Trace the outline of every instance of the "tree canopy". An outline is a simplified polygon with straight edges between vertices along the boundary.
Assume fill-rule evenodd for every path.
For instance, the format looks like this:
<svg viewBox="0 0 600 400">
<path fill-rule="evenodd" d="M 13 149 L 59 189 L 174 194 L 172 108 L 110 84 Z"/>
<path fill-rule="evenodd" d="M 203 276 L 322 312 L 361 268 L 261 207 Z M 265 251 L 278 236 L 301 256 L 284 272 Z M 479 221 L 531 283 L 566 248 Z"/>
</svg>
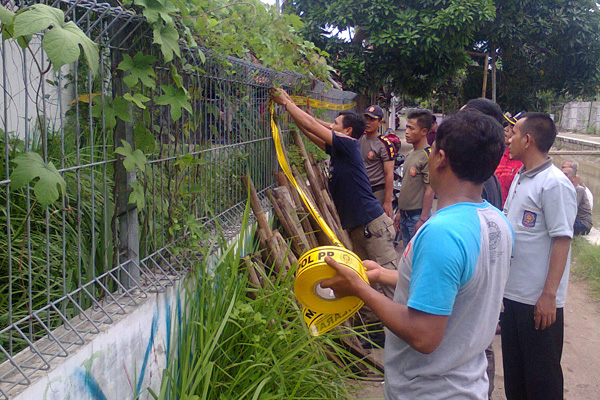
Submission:
<svg viewBox="0 0 600 400">
<path fill-rule="evenodd" d="M 498 101 L 507 108 L 524 109 L 531 108 L 537 92 L 550 92 L 572 97 L 596 93 L 600 82 L 600 17 L 595 0 L 427 0 L 420 1 L 402 0 L 387 1 L 376 0 L 289 0 L 285 8 L 298 14 L 307 25 L 303 32 L 311 40 L 331 54 L 333 64 L 339 71 L 341 80 L 348 88 L 364 94 L 384 88 L 415 96 L 431 95 L 432 89 L 440 87 L 463 73 L 466 66 L 478 65 L 479 61 L 467 55 L 467 51 L 495 53 L 498 67 Z M 328 34 L 334 29 L 351 32 L 351 42 Z"/>
<path fill-rule="evenodd" d="M 308 28 L 304 32 L 308 38 L 333 56 L 334 66 L 340 71 L 340 80 L 352 89 L 364 94 L 384 86 L 415 95 L 426 95 L 439 82 L 451 77 L 469 60 L 466 51 L 473 41 L 477 27 L 494 19 L 495 12 L 492 0 L 419 0 L 415 1 L 363 0 L 293 0 L 284 6 L 301 16 Z M 337 37 L 325 38 L 323 34 L 334 29 L 342 31 L 349 29 L 353 34 L 352 40 L 347 42 Z"/>
<path fill-rule="evenodd" d="M 497 51 L 500 66 L 498 92 L 498 101 L 515 110 L 532 108 L 537 93 L 550 91 L 570 98 L 596 94 L 600 83 L 600 13 L 595 0 L 512 0 L 510 1 L 497 1 L 496 17 L 493 24 L 482 27 L 476 37 L 485 52 Z"/>
</svg>

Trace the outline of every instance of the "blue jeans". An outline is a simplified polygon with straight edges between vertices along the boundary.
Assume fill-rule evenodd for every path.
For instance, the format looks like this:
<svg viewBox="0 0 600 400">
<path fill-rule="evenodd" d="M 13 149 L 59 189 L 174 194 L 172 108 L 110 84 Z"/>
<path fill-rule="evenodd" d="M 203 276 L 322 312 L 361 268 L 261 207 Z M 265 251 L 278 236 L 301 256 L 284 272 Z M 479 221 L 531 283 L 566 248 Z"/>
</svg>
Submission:
<svg viewBox="0 0 600 400">
<path fill-rule="evenodd" d="M 415 224 L 416 225 L 420 218 L 420 214 L 418 214 L 413 216 L 407 217 L 405 215 L 401 215 L 400 223 L 401 229 L 402 234 L 403 246 L 406 247 L 414 235 Z"/>
</svg>

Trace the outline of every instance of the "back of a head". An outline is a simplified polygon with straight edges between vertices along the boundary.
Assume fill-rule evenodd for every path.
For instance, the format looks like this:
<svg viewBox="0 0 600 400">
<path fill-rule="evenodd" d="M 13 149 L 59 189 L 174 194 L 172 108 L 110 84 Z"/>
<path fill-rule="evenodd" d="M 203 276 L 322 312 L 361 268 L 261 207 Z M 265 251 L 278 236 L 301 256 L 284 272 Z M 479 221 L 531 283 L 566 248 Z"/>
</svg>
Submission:
<svg viewBox="0 0 600 400">
<path fill-rule="evenodd" d="M 485 98 L 477 98 L 471 100 L 467 102 L 463 109 L 474 109 L 479 111 L 484 114 L 494 118 L 502 125 L 504 121 L 504 115 L 500 106 L 495 102 L 489 99 Z"/>
<path fill-rule="evenodd" d="M 448 158 L 451 169 L 460 179 L 480 184 L 487 180 L 494 172 L 503 154 L 505 143 L 503 126 L 493 118 L 483 114 L 477 110 L 465 109 L 449 116 L 440 124 L 436 134 L 435 145 L 437 150 L 444 150 Z"/>
<path fill-rule="evenodd" d="M 423 109 L 418 109 L 412 111 L 408 114 L 407 119 L 415 119 L 420 128 L 425 128 L 429 131 L 433 123 L 433 114 L 429 110 Z"/>
<path fill-rule="evenodd" d="M 361 115 L 359 115 L 353 112 L 347 111 L 343 111 L 338 114 L 343 116 L 342 126 L 345 128 L 351 127 L 352 129 L 351 138 L 359 139 L 364 133 L 366 125 L 365 118 Z"/>
<path fill-rule="evenodd" d="M 537 149 L 543 153 L 547 153 L 554 143 L 557 133 L 556 127 L 553 120 L 549 116 L 548 114 L 536 112 L 530 112 L 524 114 L 523 118 L 524 120 L 521 126 L 521 135 L 529 134 L 534 138 Z"/>
</svg>

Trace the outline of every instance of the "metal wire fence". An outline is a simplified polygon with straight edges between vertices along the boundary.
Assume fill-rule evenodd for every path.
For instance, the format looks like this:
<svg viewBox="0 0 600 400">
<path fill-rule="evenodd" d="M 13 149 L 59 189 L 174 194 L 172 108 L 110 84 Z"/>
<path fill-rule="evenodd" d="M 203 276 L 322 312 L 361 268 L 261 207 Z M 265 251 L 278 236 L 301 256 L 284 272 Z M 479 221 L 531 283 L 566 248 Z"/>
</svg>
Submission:
<svg viewBox="0 0 600 400">
<path fill-rule="evenodd" d="M 120 315 L 125 315 L 153 292 L 161 292 L 181 278 L 201 254 L 193 252 L 176 252 L 178 242 L 190 237 L 213 237 L 217 229 L 230 238 L 237 233 L 247 197 L 239 178 L 248 173 L 261 194 L 275 183 L 276 160 L 270 134 L 267 90 L 274 84 L 295 88 L 301 94 L 311 89 L 304 77 L 290 73 L 279 73 L 237 59 L 217 57 L 205 49 L 206 61 L 202 62 L 198 49 L 184 49 L 183 54 L 189 68 L 178 72 L 190 95 L 191 113 L 186 112 L 178 119 L 169 118 L 170 108 L 155 101 L 162 94 L 161 87 L 171 81 L 172 72 L 168 67 L 155 69 L 156 87 L 145 87 L 143 94 L 150 99 L 145 109 L 128 109 L 129 118 L 117 115 L 115 99 L 124 94 L 123 75 L 117 67 L 124 56 L 152 48 L 152 33 L 142 17 L 121 8 L 85 0 L 67 0 L 48 3 L 60 9 L 100 46 L 100 73 L 94 77 L 84 62 L 46 73 L 46 56 L 35 36 L 27 52 L 12 42 L 3 40 L 1 52 L 2 87 L 0 123 L 0 158 L 4 172 L 0 180 L 0 360 L 0 399 L 24 387 L 50 367 L 55 358 L 66 357 Z M 67 184 L 67 193 L 50 206 L 41 206 L 36 198 L 35 180 L 20 190 L 10 186 L 16 158 L 31 152 L 39 154 L 46 165 L 52 162 Z M 135 172 L 128 171 L 113 150 L 125 142 L 145 153 L 145 168 Z M 134 186 L 142 189 L 144 202 L 133 204 L 129 201 Z M 17 10 L 13 2 L 2 0 L 4 7 Z"/>
</svg>

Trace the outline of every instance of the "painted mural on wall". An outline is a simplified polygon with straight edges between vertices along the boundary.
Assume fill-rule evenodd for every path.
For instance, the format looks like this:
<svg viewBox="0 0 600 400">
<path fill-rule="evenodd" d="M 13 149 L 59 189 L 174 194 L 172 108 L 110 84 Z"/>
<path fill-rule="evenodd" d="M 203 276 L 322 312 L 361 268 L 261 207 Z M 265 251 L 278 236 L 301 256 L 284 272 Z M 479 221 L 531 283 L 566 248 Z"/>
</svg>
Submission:
<svg viewBox="0 0 600 400">
<path fill-rule="evenodd" d="M 155 392 L 159 392 L 163 370 L 167 365 L 172 327 L 179 319 L 180 303 L 176 288 L 171 288 L 165 293 L 154 295 L 138 308 L 121 320 L 110 326 L 72 356 L 29 387 L 14 399 L 21 400 L 41 399 L 46 400 L 104 400 L 153 399 L 146 388 L 151 387 Z M 171 306 L 176 303 L 175 316 Z"/>
</svg>

